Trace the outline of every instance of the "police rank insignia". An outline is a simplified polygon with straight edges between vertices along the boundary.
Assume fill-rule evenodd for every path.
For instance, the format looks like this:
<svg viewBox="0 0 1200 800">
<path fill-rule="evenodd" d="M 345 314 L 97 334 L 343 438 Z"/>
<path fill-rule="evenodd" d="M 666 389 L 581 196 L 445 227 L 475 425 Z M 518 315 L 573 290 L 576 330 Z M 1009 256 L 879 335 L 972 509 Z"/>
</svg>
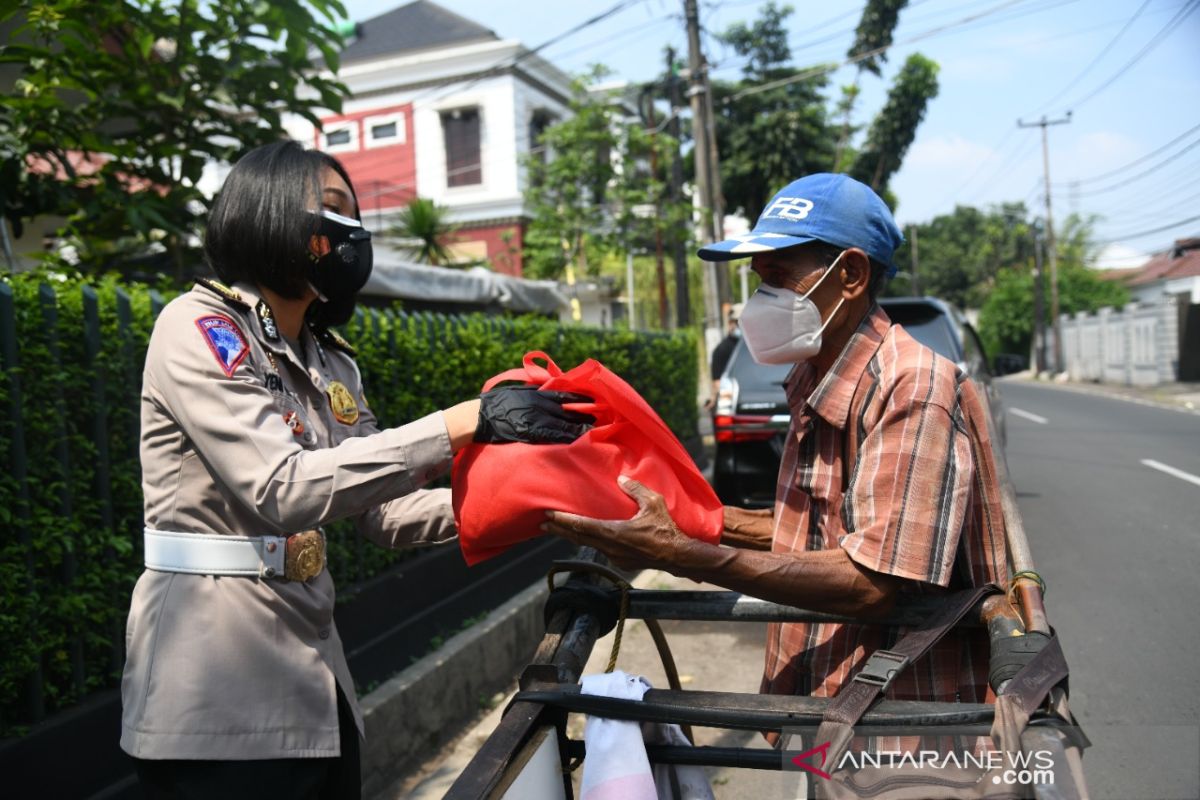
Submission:
<svg viewBox="0 0 1200 800">
<path fill-rule="evenodd" d="M 217 314 L 198 318 L 195 322 L 209 347 L 227 377 L 232 377 L 233 373 L 249 352 L 247 341 L 238 327 L 228 318 Z"/>
<path fill-rule="evenodd" d="M 344 424 L 353 424 L 359 419 L 359 408 L 353 396 L 347 387 L 339 381 L 331 381 L 328 387 L 327 393 L 334 416 L 338 421 Z"/>
</svg>

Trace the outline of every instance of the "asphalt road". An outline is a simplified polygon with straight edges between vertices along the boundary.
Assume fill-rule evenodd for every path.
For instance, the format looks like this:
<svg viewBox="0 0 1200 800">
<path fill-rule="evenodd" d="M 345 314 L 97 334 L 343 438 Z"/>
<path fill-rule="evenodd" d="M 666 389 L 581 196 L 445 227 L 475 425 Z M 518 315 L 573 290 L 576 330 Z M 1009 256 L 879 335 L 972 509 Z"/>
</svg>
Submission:
<svg viewBox="0 0 1200 800">
<path fill-rule="evenodd" d="M 1071 707 L 1095 745 L 1084 757 L 1085 772 L 1094 798 L 1200 798 L 1200 701 L 1195 684 L 1200 674 L 1200 622 L 1197 617 L 1200 565 L 1200 416 L 1061 388 L 1006 380 L 1001 387 L 1008 414 L 1007 460 L 1036 564 L 1048 584 L 1047 609 L 1060 637 L 1071 668 Z"/>
<path fill-rule="evenodd" d="M 1194 682 L 1200 677 L 1200 623 L 1195 612 L 1200 566 L 1200 484 L 1141 463 L 1146 459 L 1200 481 L 1200 415 L 1145 406 L 1127 400 L 1094 396 L 1063 388 L 1007 380 L 1001 386 L 1007 410 L 1007 459 L 1037 566 L 1048 582 L 1047 611 L 1060 636 L 1071 667 L 1071 706 L 1094 745 L 1084 756 L 1085 771 L 1093 798 L 1200 798 L 1200 704 Z M 762 667 L 763 625 L 664 623 L 686 689 L 756 692 Z M 717 800 L 786 797 L 782 772 L 709 768 Z M 499 706 L 419 785 L 395 796 L 439 798 L 499 720 Z M 618 668 L 647 676 L 656 687 L 667 685 L 657 655 L 642 622 L 632 621 L 626 630 Z M 758 734 L 697 728 L 698 744 L 766 748 Z M 708 588 L 661 573 L 644 572 L 635 583 L 642 588 Z M 612 634 L 598 642 L 585 674 L 604 670 Z M 582 719 L 574 719 L 574 735 L 581 733 Z"/>
</svg>

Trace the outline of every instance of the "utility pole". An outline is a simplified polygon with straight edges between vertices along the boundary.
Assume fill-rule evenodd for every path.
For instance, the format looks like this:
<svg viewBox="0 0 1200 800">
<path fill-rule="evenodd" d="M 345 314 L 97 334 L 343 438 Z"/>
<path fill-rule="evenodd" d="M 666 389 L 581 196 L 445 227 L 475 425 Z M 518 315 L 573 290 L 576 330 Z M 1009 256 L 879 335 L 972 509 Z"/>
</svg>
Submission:
<svg viewBox="0 0 1200 800">
<path fill-rule="evenodd" d="M 1040 237 L 1034 231 L 1033 235 L 1034 245 L 1034 326 L 1035 348 L 1034 357 L 1036 374 L 1040 375 L 1046 368 L 1045 326 L 1044 311 L 1044 272 Z"/>
<path fill-rule="evenodd" d="M 919 280 L 919 262 L 918 239 L 918 230 L 916 225 L 912 225 L 909 230 L 911 234 L 911 272 L 910 281 L 912 294 L 919 297 L 921 294 Z"/>
<path fill-rule="evenodd" d="M 711 103 L 707 75 L 707 65 L 701 50 L 697 0 L 684 0 L 688 41 L 689 89 L 693 119 L 694 151 L 697 196 L 700 206 L 700 228 L 702 243 L 707 244 L 716 241 L 720 229 L 716 219 L 718 210 L 714 202 L 713 175 L 716 166 L 713 154 L 715 148 L 712 142 Z M 721 327 L 721 304 L 726 298 L 722 294 L 722 273 L 728 283 L 727 273 L 717 262 L 710 262 L 707 268 L 705 337 L 709 352 L 715 346 Z"/>
<path fill-rule="evenodd" d="M 665 331 L 669 329 L 669 315 L 665 276 L 660 192 L 656 190 L 654 196 L 654 220 L 656 271 L 660 328 Z M 648 88 L 643 95 L 646 105 L 645 121 L 649 131 L 650 143 L 650 169 L 654 181 L 658 180 L 658 146 L 653 91 Z"/>
<path fill-rule="evenodd" d="M 667 48 L 667 75 L 670 103 L 670 113 L 668 130 L 675 141 L 669 180 L 669 198 L 673 207 L 678 207 L 682 202 L 683 168 L 679 147 L 681 136 L 679 113 L 681 105 L 680 84 L 675 61 L 676 54 L 673 48 Z M 690 327 L 690 291 L 687 265 L 686 238 L 675 225 L 670 232 L 672 258 L 674 265 L 676 296 L 676 322 L 679 329 Z"/>
<path fill-rule="evenodd" d="M 1048 120 L 1044 115 L 1040 121 L 1027 123 L 1018 120 L 1018 128 L 1041 127 L 1044 170 L 1047 248 L 1050 271 L 1051 293 L 1050 311 L 1054 332 L 1054 369 L 1056 373 L 1062 370 L 1062 350 L 1061 323 L 1059 317 L 1059 293 L 1055 234 L 1052 215 L 1051 188 L 1049 167 L 1047 126 L 1065 124 L 1071 122 L 1071 112 L 1067 111 L 1066 117 L 1055 120 Z"/>
</svg>

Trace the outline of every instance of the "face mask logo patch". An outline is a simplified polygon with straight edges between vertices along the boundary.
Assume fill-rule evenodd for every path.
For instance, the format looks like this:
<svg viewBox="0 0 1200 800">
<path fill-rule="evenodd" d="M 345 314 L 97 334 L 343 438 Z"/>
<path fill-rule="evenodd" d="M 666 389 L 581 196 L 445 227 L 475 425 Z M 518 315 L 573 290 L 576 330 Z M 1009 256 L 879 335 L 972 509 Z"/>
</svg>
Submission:
<svg viewBox="0 0 1200 800">
<path fill-rule="evenodd" d="M 309 251 L 314 257 L 319 259 L 331 252 L 331 248 L 328 237 L 325 236 L 313 235 L 310 240 L 309 245 Z"/>
</svg>

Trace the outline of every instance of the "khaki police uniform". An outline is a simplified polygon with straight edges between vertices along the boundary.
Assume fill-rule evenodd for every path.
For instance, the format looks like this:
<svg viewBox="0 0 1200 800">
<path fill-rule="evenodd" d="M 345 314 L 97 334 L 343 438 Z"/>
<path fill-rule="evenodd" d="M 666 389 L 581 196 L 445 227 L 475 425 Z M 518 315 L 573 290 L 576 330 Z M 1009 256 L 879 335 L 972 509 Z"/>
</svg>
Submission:
<svg viewBox="0 0 1200 800">
<path fill-rule="evenodd" d="M 165 306 L 156 323 L 148 346 L 141 401 L 141 453 L 146 527 L 162 531 L 247 536 L 295 534 L 341 518 L 352 518 L 360 534 L 388 548 L 442 542 L 455 538 L 449 490 L 419 488 L 448 470 L 453 455 L 445 423 L 437 413 L 398 428 L 380 431 L 367 405 L 351 349 L 337 336 L 305 328 L 295 349 L 279 333 L 269 310 L 253 286 L 240 283 L 231 288 L 212 283 L 198 286 Z M 239 760 L 338 756 L 340 752 L 335 684 L 351 704 L 360 735 L 363 723 L 333 616 L 335 591 L 327 568 L 308 581 L 146 570 L 135 586 L 126 633 L 127 657 L 122 684 L 122 749 L 138 758 Z"/>
</svg>

